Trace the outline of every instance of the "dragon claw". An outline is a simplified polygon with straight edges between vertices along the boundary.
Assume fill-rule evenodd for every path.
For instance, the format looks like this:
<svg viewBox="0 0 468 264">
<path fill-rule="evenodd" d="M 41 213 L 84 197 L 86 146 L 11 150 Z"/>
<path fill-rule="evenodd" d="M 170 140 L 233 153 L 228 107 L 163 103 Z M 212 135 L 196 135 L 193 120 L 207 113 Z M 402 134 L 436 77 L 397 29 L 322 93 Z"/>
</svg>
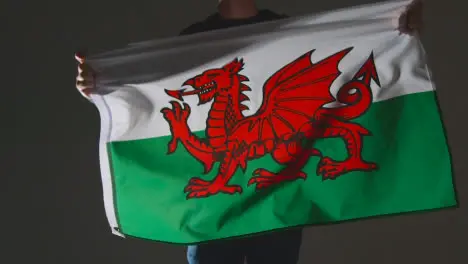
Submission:
<svg viewBox="0 0 468 264">
<path fill-rule="evenodd" d="M 203 180 L 202 179 L 197 177 L 194 177 L 190 179 L 189 184 L 197 185 L 208 186 L 211 182 Z"/>
<path fill-rule="evenodd" d="M 171 117 L 172 111 L 172 110 L 168 108 L 162 108 L 160 112 L 162 113 L 164 118 L 168 121 L 171 121 L 169 120 L 174 119 L 172 115 Z"/>
<path fill-rule="evenodd" d="M 183 103 L 183 109 L 182 106 L 179 102 L 175 101 L 171 101 L 170 103 L 172 107 L 172 109 L 167 107 L 162 109 L 161 108 L 161 112 L 164 116 L 164 117 L 170 124 L 175 123 L 184 123 L 186 124 L 188 118 L 191 112 L 191 109 L 189 105 L 185 103 Z"/>
<path fill-rule="evenodd" d="M 238 193 L 242 193 L 242 188 L 237 185 L 224 185 L 218 184 L 213 181 L 207 181 L 197 177 L 193 177 L 195 178 L 190 179 L 189 184 L 184 188 L 184 192 L 187 193 L 187 199 L 196 198 L 202 198 L 211 196 L 220 193 L 233 194 Z"/>
<path fill-rule="evenodd" d="M 345 173 L 346 169 L 345 162 L 338 162 L 328 157 L 325 157 L 321 159 L 317 168 L 317 174 L 322 176 L 324 180 L 325 179 L 335 179 L 340 175 Z"/>
<path fill-rule="evenodd" d="M 377 169 L 377 165 L 374 163 L 364 161 L 360 159 L 350 159 L 340 162 L 332 159 L 328 157 L 323 157 L 319 163 L 317 169 L 317 175 L 322 176 L 323 179 L 330 179 L 334 180 L 339 176 L 346 173 L 353 171 L 369 171 Z"/>
<path fill-rule="evenodd" d="M 254 171 L 252 176 L 256 176 L 251 178 L 248 183 L 248 186 L 256 184 L 256 190 L 264 189 L 283 182 L 288 181 L 293 181 L 297 179 L 306 179 L 307 175 L 302 171 L 296 172 L 286 170 L 279 173 L 274 173 L 261 168 Z"/>
<path fill-rule="evenodd" d="M 175 101 L 171 101 L 172 109 L 167 107 L 160 110 L 163 115 L 164 119 L 168 122 L 172 132 L 173 132 L 173 136 L 171 140 L 168 145 L 168 154 L 174 153 L 177 148 L 179 138 L 180 139 L 186 138 L 189 130 L 187 123 L 188 118 L 191 110 L 188 104 L 184 103 L 184 109 L 179 102 Z"/>
</svg>

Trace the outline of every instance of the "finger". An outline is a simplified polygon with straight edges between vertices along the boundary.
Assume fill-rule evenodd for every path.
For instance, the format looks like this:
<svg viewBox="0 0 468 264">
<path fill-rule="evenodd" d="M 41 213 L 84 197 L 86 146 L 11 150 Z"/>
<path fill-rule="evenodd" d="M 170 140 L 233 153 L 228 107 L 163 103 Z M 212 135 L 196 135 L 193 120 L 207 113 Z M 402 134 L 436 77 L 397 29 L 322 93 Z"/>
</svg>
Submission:
<svg viewBox="0 0 468 264">
<path fill-rule="evenodd" d="M 76 81 L 86 81 L 91 83 L 95 82 L 95 77 L 94 75 L 89 73 L 87 74 L 83 72 L 79 74 L 78 74 L 76 78 Z"/>
<path fill-rule="evenodd" d="M 83 75 L 81 74 L 80 74 L 76 77 L 76 81 L 78 82 L 85 81 L 85 79 Z"/>
<path fill-rule="evenodd" d="M 78 50 L 80 51 L 75 52 L 74 57 L 75 55 L 75 59 L 80 63 L 84 63 L 85 61 L 86 56 L 87 58 L 87 52 L 83 50 Z"/>
<path fill-rule="evenodd" d="M 86 78 L 79 79 L 81 78 L 77 77 L 76 84 L 79 85 L 86 85 L 84 86 L 92 87 L 94 83 L 94 81 Z"/>
<path fill-rule="evenodd" d="M 85 97 L 89 99 L 90 97 L 91 92 L 95 89 L 87 83 L 78 81 L 76 85 L 77 90 Z"/>
<path fill-rule="evenodd" d="M 408 13 L 409 13 L 408 11 L 404 11 L 400 16 L 398 20 L 399 27 L 403 27 L 406 23 L 407 25 L 408 17 Z"/>
<path fill-rule="evenodd" d="M 89 98 L 90 98 L 90 95 L 93 90 L 94 89 L 89 88 L 85 88 L 87 89 L 80 90 L 81 93 L 84 97 Z"/>
<path fill-rule="evenodd" d="M 408 13 L 407 11 L 403 11 L 398 17 L 395 21 L 394 23 L 396 24 L 395 28 L 401 33 L 404 29 L 406 24 L 407 24 L 407 17 Z"/>
<path fill-rule="evenodd" d="M 85 58 L 82 54 L 77 52 L 76 54 L 75 52 L 75 58 L 80 64 L 84 63 L 85 59 Z"/>
<path fill-rule="evenodd" d="M 84 80 L 93 81 L 95 80 L 95 76 L 94 74 L 89 72 L 83 71 L 84 72 L 79 72 L 76 78 L 77 81 L 82 81 Z"/>
<path fill-rule="evenodd" d="M 79 64 L 77 68 L 78 68 L 78 73 L 88 72 L 87 71 L 87 69 L 86 64 L 80 63 L 82 64 Z"/>
<path fill-rule="evenodd" d="M 94 84 L 93 83 L 88 81 L 82 80 L 83 81 L 78 81 L 76 82 L 76 86 L 79 90 L 90 89 L 94 88 Z"/>
<path fill-rule="evenodd" d="M 82 63 L 84 64 L 79 64 L 78 67 L 78 73 L 85 73 L 86 75 L 90 74 L 94 74 L 95 72 L 93 68 L 86 63 Z"/>
</svg>

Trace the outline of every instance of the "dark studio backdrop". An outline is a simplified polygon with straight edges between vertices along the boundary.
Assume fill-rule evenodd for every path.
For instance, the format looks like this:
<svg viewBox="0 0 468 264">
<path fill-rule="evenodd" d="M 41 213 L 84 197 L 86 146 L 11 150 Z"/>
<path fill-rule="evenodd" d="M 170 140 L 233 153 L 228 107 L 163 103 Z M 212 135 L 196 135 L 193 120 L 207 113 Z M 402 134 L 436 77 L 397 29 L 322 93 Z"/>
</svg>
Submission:
<svg viewBox="0 0 468 264">
<path fill-rule="evenodd" d="M 95 0 L 73 1 L 62 0 L 26 1 L 8 1 L 5 24 L 14 37 L 13 48 L 20 48 L 11 67 L 14 71 L 13 84 L 15 95 L 15 142 L 6 142 L 9 147 L 13 146 L 14 160 L 8 154 L 7 165 L 14 165 L 14 172 L 7 175 L 7 185 L 1 187 L 8 213 L 2 213 L 3 229 L 2 263 L 88 264 L 101 263 L 123 264 L 127 263 L 150 264 L 164 263 L 177 264 L 185 263 L 185 247 L 121 238 L 111 235 L 104 212 L 98 158 L 99 119 L 97 110 L 77 93 L 74 87 L 76 68 L 73 54 L 78 48 L 87 47 L 92 51 L 108 50 L 136 41 L 175 35 L 184 27 L 214 12 L 217 0 L 183 0 L 99 1 Z M 449 264 L 468 263 L 468 112 L 468 86 L 466 82 L 467 37 L 466 0 L 427 0 L 425 15 L 426 26 L 422 39 L 427 51 L 438 90 L 439 99 L 453 158 L 453 164 L 460 208 L 446 210 L 372 219 L 334 225 L 306 228 L 300 263 L 347 264 L 361 264 L 372 263 L 391 264 L 400 263 Z M 260 6 L 293 16 L 373 2 L 369 0 L 258 0 Z"/>
</svg>

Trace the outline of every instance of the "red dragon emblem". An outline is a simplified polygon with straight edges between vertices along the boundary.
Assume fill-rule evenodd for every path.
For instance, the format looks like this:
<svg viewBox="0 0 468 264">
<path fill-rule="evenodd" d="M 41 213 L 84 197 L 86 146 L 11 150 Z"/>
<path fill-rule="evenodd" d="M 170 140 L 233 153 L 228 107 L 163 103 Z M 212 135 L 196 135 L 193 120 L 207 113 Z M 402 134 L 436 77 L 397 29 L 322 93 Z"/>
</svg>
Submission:
<svg viewBox="0 0 468 264">
<path fill-rule="evenodd" d="M 283 171 L 273 172 L 261 167 L 254 171 L 248 185 L 255 185 L 258 190 L 277 184 L 298 179 L 306 179 L 307 175 L 302 170 L 311 156 L 320 156 L 320 161 L 317 168 L 317 174 L 325 179 L 335 179 L 339 176 L 352 171 L 371 171 L 377 169 L 377 164 L 363 160 L 361 153 L 363 146 L 363 137 L 372 134 L 365 127 L 349 121 L 364 114 L 372 103 L 373 98 L 370 86 L 372 79 L 380 86 L 372 54 L 352 79 L 340 88 L 335 99 L 330 92 L 330 86 L 341 73 L 338 68 L 339 62 L 354 48 L 347 48 L 316 63 L 311 62 L 312 50 L 301 56 L 272 75 L 263 86 L 263 103 L 254 115 L 244 116 L 243 111 L 249 108 L 241 103 L 249 99 L 243 92 L 252 90 L 243 82 L 250 81 L 247 77 L 239 74 L 244 66 L 243 60 L 236 59 L 221 68 L 208 70 L 186 81 L 183 85 L 192 87 L 190 91 L 180 90 L 165 90 L 170 96 L 182 101 L 184 96 L 197 95 L 199 99 L 199 105 L 213 101 L 206 123 L 205 138 L 199 138 L 192 133 L 187 123 L 191 110 L 189 104 L 171 101 L 172 108 L 163 108 L 161 112 L 169 124 L 173 138 L 168 145 L 168 154 L 173 153 L 180 142 L 193 157 L 203 164 L 205 174 L 211 171 L 215 162 L 221 163 L 217 174 L 212 181 L 193 176 L 184 190 L 187 194 L 187 199 L 211 196 L 220 193 L 233 194 L 242 192 L 242 186 L 228 184 L 231 178 L 239 168 L 245 171 L 249 161 L 270 154 L 277 163 L 285 165 Z M 349 155 L 344 161 L 336 161 L 329 157 L 323 157 L 320 151 L 312 146 L 316 139 L 339 137 L 344 140 Z M 329 108 L 324 105 L 337 101 L 341 106 Z"/>
</svg>

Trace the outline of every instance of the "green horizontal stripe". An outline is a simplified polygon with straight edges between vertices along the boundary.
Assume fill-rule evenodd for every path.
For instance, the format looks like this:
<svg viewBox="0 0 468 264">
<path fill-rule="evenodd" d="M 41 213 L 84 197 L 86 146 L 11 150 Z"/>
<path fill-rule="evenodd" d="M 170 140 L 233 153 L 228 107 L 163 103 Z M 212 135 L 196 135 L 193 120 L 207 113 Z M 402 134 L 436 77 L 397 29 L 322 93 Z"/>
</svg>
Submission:
<svg viewBox="0 0 468 264">
<path fill-rule="evenodd" d="M 254 169 L 266 168 L 275 172 L 283 167 L 274 162 L 270 155 L 249 162 L 245 173 L 239 169 L 229 183 L 242 185 L 244 193 L 233 195 L 220 194 L 209 198 L 187 200 L 183 189 L 191 177 L 196 176 L 209 180 L 217 174 L 218 164 L 208 175 L 203 175 L 203 167 L 179 145 L 177 151 L 171 155 L 165 155 L 170 137 L 109 143 L 109 151 L 112 162 L 117 216 L 121 230 L 125 234 L 136 237 L 174 243 L 190 243 L 243 235 L 292 226 L 325 223 L 382 215 L 440 208 L 456 205 L 450 159 L 434 93 L 427 92 L 394 98 L 388 101 L 373 104 L 370 110 L 362 117 L 353 121 L 359 123 L 371 131 L 373 135 L 364 138 L 363 158 L 376 163 L 381 167 L 375 172 L 352 172 L 344 175 L 335 180 L 323 180 L 315 174 L 319 158 L 313 156 L 304 170 L 308 175 L 307 180 L 284 183 L 268 191 L 256 192 L 253 186 L 246 187 Z M 325 155 L 337 160 L 345 160 L 347 153 L 343 140 L 335 138 L 317 141 L 316 146 Z M 204 131 L 197 135 L 204 138 Z"/>
</svg>

